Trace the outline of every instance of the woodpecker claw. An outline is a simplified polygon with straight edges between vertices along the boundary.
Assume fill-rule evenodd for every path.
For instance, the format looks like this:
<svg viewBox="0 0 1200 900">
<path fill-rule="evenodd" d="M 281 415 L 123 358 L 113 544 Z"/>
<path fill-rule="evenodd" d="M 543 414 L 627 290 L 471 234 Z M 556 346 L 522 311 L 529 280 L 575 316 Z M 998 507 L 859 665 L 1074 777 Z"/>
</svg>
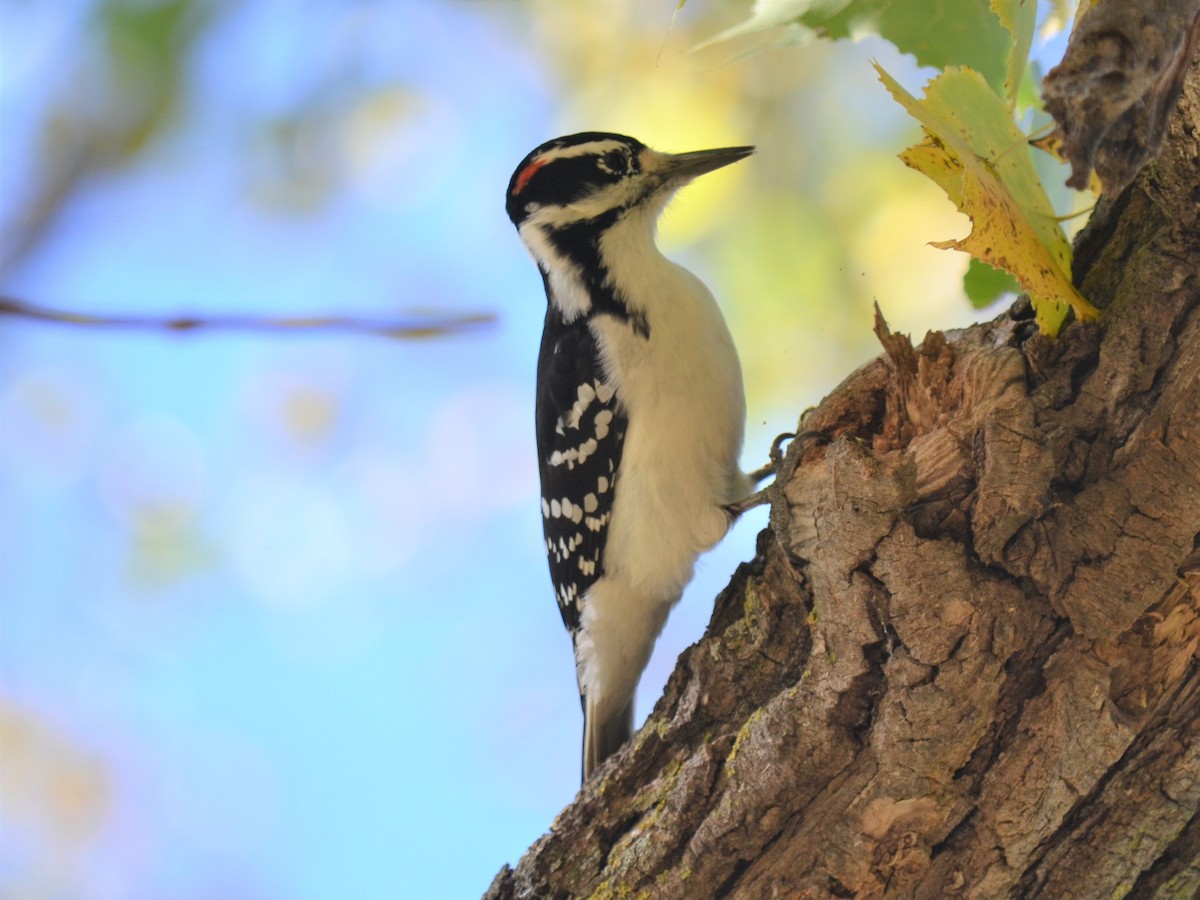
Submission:
<svg viewBox="0 0 1200 900">
<path fill-rule="evenodd" d="M 765 465 L 748 473 L 747 476 L 753 484 L 757 484 L 766 478 L 774 474 L 776 470 L 777 466 L 774 460 Z"/>
<path fill-rule="evenodd" d="M 776 474 L 779 470 L 783 458 L 782 443 L 797 437 L 792 432 L 779 434 L 774 440 L 769 453 L 769 463 L 746 474 L 753 484 L 757 484 L 766 478 Z M 773 484 L 765 487 L 736 502 L 728 504 L 724 507 L 731 517 L 735 520 L 752 508 L 769 503 L 771 499 L 770 493 L 774 486 Z"/>
<path fill-rule="evenodd" d="M 751 494 L 741 500 L 728 504 L 724 508 L 734 521 L 752 508 L 769 503 L 771 499 L 771 493 L 774 483 Z"/>
<path fill-rule="evenodd" d="M 769 463 L 749 473 L 748 476 L 755 485 L 767 477 L 776 473 L 783 458 L 782 444 L 795 438 L 796 434 L 789 432 L 779 434 L 774 440 L 769 451 Z"/>
</svg>

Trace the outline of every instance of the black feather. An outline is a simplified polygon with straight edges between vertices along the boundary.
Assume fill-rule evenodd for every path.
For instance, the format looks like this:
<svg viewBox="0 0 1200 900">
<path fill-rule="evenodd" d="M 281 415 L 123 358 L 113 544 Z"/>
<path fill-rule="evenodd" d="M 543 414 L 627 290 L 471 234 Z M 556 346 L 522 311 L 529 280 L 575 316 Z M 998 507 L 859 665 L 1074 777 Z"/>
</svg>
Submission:
<svg viewBox="0 0 1200 900">
<path fill-rule="evenodd" d="M 573 635 L 578 627 L 582 597 L 604 571 L 604 550 L 627 423 L 614 393 L 606 401 L 595 395 L 585 403 L 580 401 L 579 387 L 586 385 L 586 391 L 606 393 L 597 345 L 586 316 L 565 324 L 560 313 L 552 306 L 548 307 L 538 362 L 536 397 L 536 432 L 543 503 L 543 522 L 550 571 L 564 623 Z M 563 499 L 583 511 L 578 515 L 564 515 L 561 510 Z M 580 460 L 578 451 L 594 439 L 596 448 Z M 605 427 L 597 428 L 597 416 L 609 420 Z M 557 503 L 560 515 L 544 513 Z M 569 421 L 577 408 L 580 412 L 577 423 Z"/>
</svg>

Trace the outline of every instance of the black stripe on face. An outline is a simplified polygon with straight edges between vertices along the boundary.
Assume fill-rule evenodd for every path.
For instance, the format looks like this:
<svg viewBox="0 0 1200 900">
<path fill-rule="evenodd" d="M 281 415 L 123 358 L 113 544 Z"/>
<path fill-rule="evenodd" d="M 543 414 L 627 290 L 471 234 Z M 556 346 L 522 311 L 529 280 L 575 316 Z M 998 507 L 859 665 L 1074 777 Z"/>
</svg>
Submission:
<svg viewBox="0 0 1200 900">
<path fill-rule="evenodd" d="M 533 202 L 545 206 L 568 205 L 589 195 L 599 188 L 616 183 L 624 176 L 624 172 L 616 173 L 601 167 L 596 156 L 589 154 L 584 156 L 570 157 L 548 162 L 535 171 L 520 196 L 523 203 Z"/>
<path fill-rule="evenodd" d="M 645 146 L 634 139 L 623 136 L 603 133 L 583 133 L 548 142 L 530 153 L 516 169 L 509 184 L 506 207 L 510 218 L 518 227 L 526 217 L 529 204 L 541 206 L 564 206 L 575 202 L 640 170 L 640 161 L 638 155 Z M 595 150 L 563 157 L 562 152 L 587 144 L 598 144 Z"/>
</svg>

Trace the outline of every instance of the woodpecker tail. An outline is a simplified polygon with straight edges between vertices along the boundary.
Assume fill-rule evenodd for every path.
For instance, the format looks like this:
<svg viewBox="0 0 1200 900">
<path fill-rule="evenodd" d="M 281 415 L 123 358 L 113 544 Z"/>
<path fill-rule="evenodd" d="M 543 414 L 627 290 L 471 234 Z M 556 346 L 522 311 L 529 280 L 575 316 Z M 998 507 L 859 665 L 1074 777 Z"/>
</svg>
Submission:
<svg viewBox="0 0 1200 900">
<path fill-rule="evenodd" d="M 629 739 L 632 733 L 634 704 L 632 699 L 622 708 L 601 719 L 597 706 L 585 698 L 584 703 L 583 772 L 584 783 L 600 765 Z"/>
</svg>

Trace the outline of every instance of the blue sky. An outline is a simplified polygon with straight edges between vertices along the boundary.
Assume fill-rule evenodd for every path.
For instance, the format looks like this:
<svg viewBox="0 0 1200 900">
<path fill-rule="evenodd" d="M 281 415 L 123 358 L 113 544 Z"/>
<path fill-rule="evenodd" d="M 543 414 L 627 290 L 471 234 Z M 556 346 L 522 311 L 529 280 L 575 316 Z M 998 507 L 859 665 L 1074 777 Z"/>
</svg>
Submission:
<svg viewBox="0 0 1200 900">
<path fill-rule="evenodd" d="M 8 737 L 0 777 L 0 891 L 28 896 L 108 898 L 407 898 L 476 896 L 543 831 L 578 789 L 580 720 L 569 640 L 558 618 L 542 552 L 532 429 L 533 368 L 544 306 L 540 279 L 503 214 L 503 191 L 513 167 L 531 147 L 561 131 L 622 127 L 622 108 L 589 111 L 551 59 L 584 32 L 556 44 L 536 22 L 554 19 L 553 4 L 373 3 L 255 1 L 218 14 L 190 59 L 181 118 L 133 158 L 86 181 L 36 250 L 1 277 L 4 294 L 87 312 L 397 315 L 396 310 L 496 313 L 496 326 L 472 335 L 416 342 L 331 334 L 115 332 L 5 320 L 0 325 L 0 708 Z M 80 90 L 92 3 L 0 6 L 3 221 L 28 190 L 45 112 Z M 707 129 L 764 146 L 750 165 L 781 168 L 793 149 L 727 95 L 727 68 L 692 68 L 670 32 L 671 1 L 633 50 L 604 26 L 604 12 L 647 5 L 589 4 L 598 61 L 641 52 L 646 96 L 668 96 L 678 122 L 632 100 L 627 118 L 684 136 L 662 149 L 696 149 Z M 795 330 L 795 351 L 777 365 L 777 393 L 752 395 L 745 466 L 761 464 L 772 437 L 872 352 L 867 294 L 844 306 L 861 335 L 844 337 L 820 317 Z M 679 652 L 702 633 L 715 594 L 752 550 L 766 511 L 756 510 L 708 557 L 669 623 L 639 692 L 639 716 L 651 709 Z M 689 224 L 714 215 L 699 192 L 681 197 L 672 251 L 719 289 L 739 284 Z M 885 97 L 865 65 L 882 47 L 847 56 L 845 85 L 872 140 L 892 141 Z M 930 327 L 953 308 L 960 323 L 972 317 L 953 287 L 962 264 L 951 261 L 943 300 L 890 307 L 903 327 Z M 723 211 L 739 209 L 736 181 L 714 175 Z M 734 311 L 734 334 L 748 344 L 758 332 Z M 905 177 L 891 142 L 877 163 Z M 778 55 L 751 64 L 777 78 Z"/>
</svg>

